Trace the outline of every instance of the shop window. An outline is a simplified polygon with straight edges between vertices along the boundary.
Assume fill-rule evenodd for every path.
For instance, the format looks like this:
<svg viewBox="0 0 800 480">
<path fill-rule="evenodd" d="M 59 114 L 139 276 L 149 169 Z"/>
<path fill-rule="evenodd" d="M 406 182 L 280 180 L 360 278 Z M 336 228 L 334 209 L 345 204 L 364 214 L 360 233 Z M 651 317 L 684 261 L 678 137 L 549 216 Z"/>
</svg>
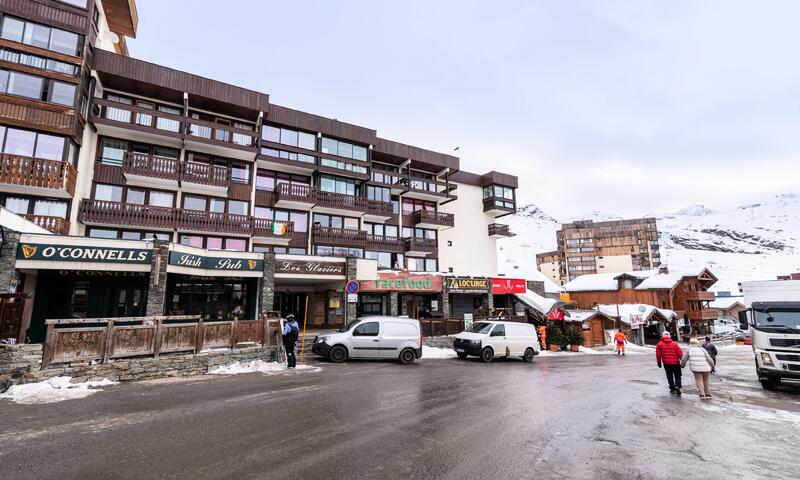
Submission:
<svg viewBox="0 0 800 480">
<path fill-rule="evenodd" d="M 296 255 L 305 255 L 306 253 L 306 249 L 304 248 L 290 248 L 288 252 L 289 254 Z"/>
<path fill-rule="evenodd" d="M 93 238 L 116 239 L 117 237 L 117 231 L 112 229 L 108 229 L 90 228 L 88 236 Z"/>
<path fill-rule="evenodd" d="M 123 231 L 121 234 L 121 238 L 125 240 L 140 240 L 142 235 L 140 232 L 130 231 Z"/>
<path fill-rule="evenodd" d="M 204 240 L 202 236 L 180 235 L 180 244 L 182 245 L 194 247 L 199 248 L 203 248 Z"/>
<path fill-rule="evenodd" d="M 276 254 L 286 254 L 287 252 L 287 248 L 285 247 L 273 247 L 273 252 Z"/>
<path fill-rule="evenodd" d="M 206 248 L 210 249 L 211 250 L 222 250 L 223 239 L 219 237 L 208 237 L 206 240 Z"/>
<path fill-rule="evenodd" d="M 88 308 L 89 286 L 89 282 L 82 281 L 80 282 L 75 282 L 72 292 L 71 301 L 71 318 L 86 318 L 87 308 Z"/>
</svg>

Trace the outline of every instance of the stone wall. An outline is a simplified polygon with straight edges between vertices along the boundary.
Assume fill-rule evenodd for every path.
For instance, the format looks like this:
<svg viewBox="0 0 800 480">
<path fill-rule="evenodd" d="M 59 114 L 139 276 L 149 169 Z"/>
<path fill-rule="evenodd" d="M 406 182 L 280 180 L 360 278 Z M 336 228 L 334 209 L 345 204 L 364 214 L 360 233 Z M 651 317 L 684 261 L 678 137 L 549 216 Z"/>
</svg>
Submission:
<svg viewBox="0 0 800 480">
<path fill-rule="evenodd" d="M 32 371 L 39 370 L 42 356 L 42 344 L 19 344 L 17 345 L 0 345 L 0 392 L 13 380 L 20 378 Z"/>
<path fill-rule="evenodd" d="M 157 316 L 164 315 L 165 307 L 165 300 L 167 277 L 167 269 L 169 253 L 169 242 L 156 240 L 153 247 L 153 260 L 151 266 L 149 285 L 147 295 L 146 316 Z"/>
<path fill-rule="evenodd" d="M 453 342 L 454 338 L 451 336 L 448 337 L 444 336 L 437 337 L 423 337 L 423 345 L 429 347 L 440 348 L 453 349 Z"/>
<path fill-rule="evenodd" d="M 255 360 L 276 361 L 278 348 L 274 346 L 258 346 L 231 350 L 215 351 L 194 354 L 162 356 L 158 358 L 142 358 L 122 359 L 105 364 L 90 365 L 86 362 L 53 366 L 44 370 L 39 370 L 38 363 L 30 363 L 26 366 L 19 362 L 19 368 L 12 373 L 4 374 L 0 363 L 0 391 L 13 384 L 32 383 L 59 376 L 67 376 L 79 381 L 106 379 L 123 382 L 151 379 L 205 374 L 211 367 L 226 365 L 238 361 L 243 362 Z M 30 345 L 29 359 L 33 357 L 34 345 Z M 37 360 L 41 358 L 41 345 L 37 345 L 39 350 Z M 20 352 L 14 359 L 19 360 L 24 357 Z"/>
<path fill-rule="evenodd" d="M 16 257 L 20 234 L 13 232 L 5 231 L 5 243 L 0 250 L 0 293 L 8 293 L 13 278 L 19 278 L 15 269 Z"/>
</svg>

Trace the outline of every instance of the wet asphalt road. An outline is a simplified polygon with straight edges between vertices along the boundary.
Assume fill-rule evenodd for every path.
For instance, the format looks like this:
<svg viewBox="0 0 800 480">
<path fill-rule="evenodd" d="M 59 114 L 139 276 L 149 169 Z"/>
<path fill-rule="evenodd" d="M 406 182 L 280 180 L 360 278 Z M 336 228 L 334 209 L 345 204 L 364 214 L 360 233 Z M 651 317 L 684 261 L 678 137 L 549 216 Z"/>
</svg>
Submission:
<svg viewBox="0 0 800 480">
<path fill-rule="evenodd" d="M 592 355 L 538 357 L 532 366 L 513 359 L 486 365 L 473 361 L 427 359 L 408 367 L 392 363 L 354 362 L 343 365 L 320 364 L 322 371 L 266 375 L 208 376 L 113 386 L 88 398 L 43 405 L 19 405 L 0 400 L 0 479 L 298 478 L 319 479 L 357 478 L 504 479 L 526 478 L 669 479 L 800 479 L 800 391 L 764 392 L 755 380 L 749 348 L 722 349 L 719 368 L 735 402 L 725 398 L 717 378 L 711 387 L 717 398 L 707 403 L 698 399 L 691 385 L 681 398 L 671 397 L 651 354 L 626 356 Z M 684 374 L 685 386 L 694 383 Z"/>
</svg>

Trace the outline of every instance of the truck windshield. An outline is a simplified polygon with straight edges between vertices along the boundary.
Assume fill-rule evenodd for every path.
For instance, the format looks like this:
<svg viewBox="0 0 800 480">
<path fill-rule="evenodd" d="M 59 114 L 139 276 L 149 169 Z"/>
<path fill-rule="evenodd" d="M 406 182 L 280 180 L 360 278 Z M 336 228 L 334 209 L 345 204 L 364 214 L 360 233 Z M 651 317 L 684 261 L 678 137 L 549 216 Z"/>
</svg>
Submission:
<svg viewBox="0 0 800 480">
<path fill-rule="evenodd" d="M 768 330 L 780 331 L 788 333 L 800 333 L 800 309 L 792 308 L 768 308 L 763 310 L 754 309 L 755 315 L 756 327 L 760 329 Z"/>
<path fill-rule="evenodd" d="M 474 323 L 468 331 L 471 332 L 484 334 L 488 333 L 491 328 L 493 324 L 484 322 L 478 322 Z"/>
</svg>

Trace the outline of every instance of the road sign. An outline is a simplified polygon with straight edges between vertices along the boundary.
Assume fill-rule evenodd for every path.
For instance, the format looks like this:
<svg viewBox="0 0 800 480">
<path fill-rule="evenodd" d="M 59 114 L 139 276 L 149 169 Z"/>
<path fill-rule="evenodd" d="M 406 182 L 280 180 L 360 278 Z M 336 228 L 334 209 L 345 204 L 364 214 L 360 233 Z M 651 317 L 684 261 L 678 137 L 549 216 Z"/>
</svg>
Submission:
<svg viewBox="0 0 800 480">
<path fill-rule="evenodd" d="M 357 303 L 358 301 L 358 294 L 356 293 L 348 293 L 347 298 L 347 302 L 350 303 Z"/>
<path fill-rule="evenodd" d="M 357 294 L 360 290 L 360 286 L 358 282 L 356 281 L 349 281 L 346 285 L 346 292 L 349 294 Z"/>
</svg>

